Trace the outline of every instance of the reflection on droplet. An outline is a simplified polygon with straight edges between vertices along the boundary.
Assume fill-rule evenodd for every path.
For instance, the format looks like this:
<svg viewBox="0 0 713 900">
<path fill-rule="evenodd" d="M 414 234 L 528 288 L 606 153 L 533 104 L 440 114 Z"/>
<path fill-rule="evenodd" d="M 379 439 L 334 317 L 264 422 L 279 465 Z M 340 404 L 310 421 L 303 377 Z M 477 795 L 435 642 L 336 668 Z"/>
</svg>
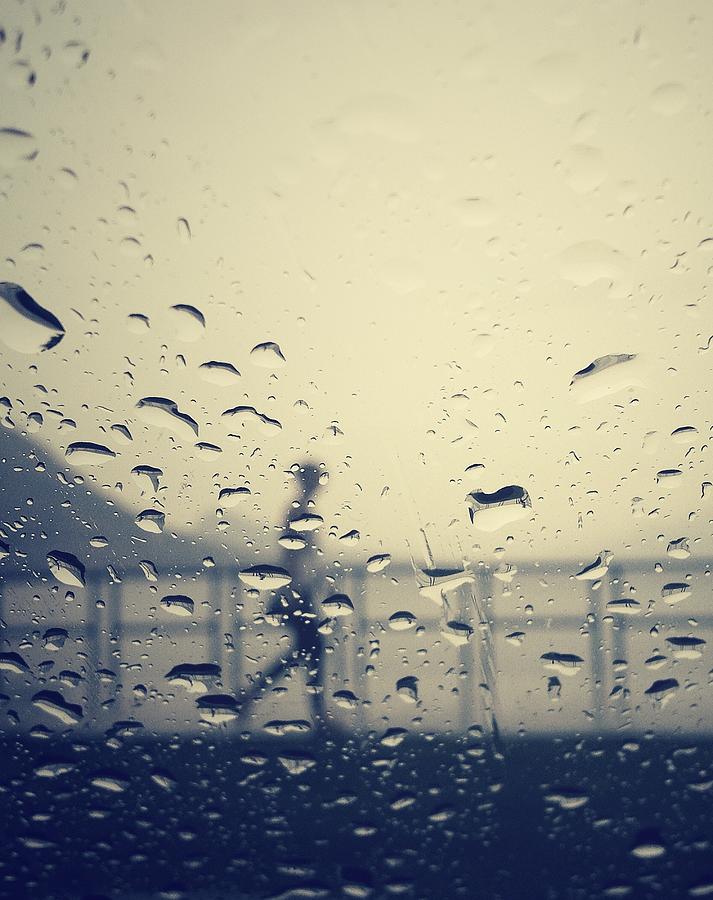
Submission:
<svg viewBox="0 0 713 900">
<path fill-rule="evenodd" d="M 543 664 L 546 669 L 552 669 L 560 674 L 570 677 L 576 674 L 581 668 L 583 663 L 583 659 L 575 654 L 567 653 L 549 652 L 542 655 L 540 658 Z"/>
<path fill-rule="evenodd" d="M 653 829 L 645 829 L 638 834 L 631 850 L 632 855 L 639 859 L 655 859 L 663 856 L 666 851 L 665 845 L 661 839 L 659 833 Z"/>
<path fill-rule="evenodd" d="M 607 612 L 628 615 L 634 615 L 641 612 L 641 605 L 637 600 L 630 598 L 622 598 L 608 601 L 606 605 Z"/>
<path fill-rule="evenodd" d="M 0 652 L 0 672 L 19 675 L 24 675 L 30 671 L 29 666 L 21 655 L 15 652 Z"/>
<path fill-rule="evenodd" d="M 177 616 L 188 617 L 193 616 L 194 606 L 194 601 L 189 597 L 185 595 L 165 595 L 160 602 L 161 606 L 167 611 Z"/>
<path fill-rule="evenodd" d="M 37 767 L 34 771 L 37 776 L 41 778 L 56 778 L 73 771 L 76 767 L 75 763 L 60 761 L 54 762 L 47 762 L 42 765 Z"/>
<path fill-rule="evenodd" d="M 675 605 L 682 601 L 687 596 L 691 594 L 692 590 L 691 585 L 685 582 L 671 582 L 664 585 L 661 591 L 661 596 L 668 605 Z"/>
<path fill-rule="evenodd" d="M 240 486 L 242 487 L 230 488 L 222 488 L 219 493 L 218 501 L 222 507 L 229 508 L 236 506 L 244 497 L 249 496 L 251 492 L 248 487 Z"/>
<path fill-rule="evenodd" d="M 177 230 L 179 238 L 183 244 L 189 244 L 192 236 L 190 224 L 186 218 L 180 217 L 177 221 Z"/>
<path fill-rule="evenodd" d="M 563 810 L 575 810 L 580 808 L 587 804 L 589 798 L 587 794 L 579 790 L 572 788 L 564 788 L 560 787 L 552 790 L 545 794 L 544 799 L 548 802 L 553 803 Z"/>
<path fill-rule="evenodd" d="M 230 386 L 235 384 L 240 376 L 240 372 L 230 362 L 208 361 L 200 365 L 198 371 L 199 376 L 206 382 L 220 386 Z"/>
<path fill-rule="evenodd" d="M 142 246 L 140 241 L 136 238 L 132 236 L 126 236 L 120 241 L 119 248 L 122 255 L 130 259 L 135 259 L 139 257 L 142 251 Z"/>
<path fill-rule="evenodd" d="M 136 516 L 135 521 L 136 525 L 143 530 L 153 534 L 158 534 L 162 532 L 165 524 L 165 515 L 162 511 L 154 509 L 145 509 Z"/>
<path fill-rule="evenodd" d="M 570 383 L 570 390 L 573 396 L 580 402 L 587 402 L 599 399 L 627 388 L 640 384 L 638 367 L 632 363 L 637 359 L 637 354 L 609 354 L 598 358 L 585 367 L 574 374 Z"/>
<path fill-rule="evenodd" d="M 176 402 L 170 399 L 158 397 L 145 397 L 137 402 L 136 407 L 139 411 L 139 416 L 145 423 L 167 429 L 183 437 L 191 437 L 198 435 L 198 424 L 188 415 L 180 411 Z"/>
<path fill-rule="evenodd" d="M 417 622 L 417 617 L 412 613 L 408 611 L 397 611 L 391 615 L 388 621 L 389 627 L 395 631 L 400 631 L 407 630 L 415 626 Z"/>
<path fill-rule="evenodd" d="M 239 577 L 241 581 L 249 587 L 261 590 L 272 590 L 286 586 L 290 583 L 292 579 L 290 574 L 284 569 L 280 567 L 265 564 L 249 567 L 239 572 Z"/>
<path fill-rule="evenodd" d="M 221 668 L 218 664 L 204 663 L 182 663 L 173 667 L 165 676 L 169 683 L 182 686 L 190 693 L 205 694 L 221 677 Z"/>
<path fill-rule="evenodd" d="M 202 719 L 212 725 L 220 725 L 231 721 L 237 717 L 239 713 L 240 707 L 235 698 L 226 694 L 211 694 L 199 698 L 196 702 L 201 718 Z"/>
<path fill-rule="evenodd" d="M 44 712 L 56 718 L 65 725 L 75 725 L 82 721 L 83 717 L 83 711 L 81 705 L 69 703 L 59 692 L 48 690 L 42 690 L 34 695 L 31 702 L 38 708 Z"/>
<path fill-rule="evenodd" d="M 171 307 L 169 311 L 172 317 L 173 333 L 180 340 L 186 342 L 194 342 L 203 336 L 205 329 L 205 318 L 202 312 L 194 306 L 186 304 L 178 304 Z"/>
<path fill-rule="evenodd" d="M 391 562 L 391 555 L 387 553 L 382 554 L 377 554 L 370 557 L 366 563 L 366 570 L 370 573 L 377 573 L 383 571 Z"/>
<path fill-rule="evenodd" d="M 61 341 L 65 333 L 64 328 L 55 315 L 42 307 L 19 285 L 11 282 L 0 282 L 0 340 L 13 350 L 24 353 L 36 353 L 53 348 Z"/>
<path fill-rule="evenodd" d="M 307 545 L 307 540 L 299 534 L 293 531 L 287 531 L 278 538 L 279 545 L 287 550 L 296 551 L 304 549 Z"/>
<path fill-rule="evenodd" d="M 335 594 L 322 601 L 321 606 L 322 610 L 325 615 L 333 618 L 349 616 L 354 612 L 354 607 L 350 598 L 344 594 Z"/>
<path fill-rule="evenodd" d="M 471 523 L 478 529 L 490 532 L 526 517 L 532 505 L 527 491 L 519 485 L 508 485 L 492 493 L 479 490 L 471 492 L 466 498 Z"/>
<path fill-rule="evenodd" d="M 245 427 L 246 423 L 251 422 L 256 422 L 259 428 L 261 433 L 267 436 L 272 436 L 278 433 L 282 430 L 282 424 L 277 420 L 257 411 L 254 407 L 242 405 L 225 410 L 222 414 L 223 417 L 227 417 L 236 420 L 236 427 Z"/>
<path fill-rule="evenodd" d="M 301 533 L 314 531 L 322 525 L 324 521 L 322 516 L 315 514 L 305 513 L 290 519 L 288 523 L 289 528 L 293 531 Z"/>
<path fill-rule="evenodd" d="M 672 431 L 671 436 L 675 443 L 683 445 L 689 445 L 691 441 L 698 433 L 698 429 L 694 426 L 682 426 L 677 428 Z"/>
<path fill-rule="evenodd" d="M 689 558 L 691 554 L 688 540 L 685 536 L 677 539 L 670 541 L 667 547 L 667 555 L 674 559 L 685 559 Z"/>
<path fill-rule="evenodd" d="M 127 326 L 129 331 L 133 334 L 143 334 L 150 329 L 150 320 L 148 316 L 140 313 L 132 313 L 127 316 Z"/>
<path fill-rule="evenodd" d="M 139 566 L 146 580 L 150 582 L 154 582 L 158 581 L 158 572 L 154 563 L 148 560 L 143 560 L 139 562 Z"/>
<path fill-rule="evenodd" d="M 131 473 L 134 477 L 141 485 L 142 489 L 142 493 L 150 489 L 156 492 L 159 490 L 159 480 L 163 475 L 163 471 L 159 468 L 147 465 L 140 465 L 132 468 Z"/>
<path fill-rule="evenodd" d="M 256 365 L 265 368 L 275 369 L 283 367 L 286 363 L 286 359 L 280 347 L 277 343 L 271 341 L 267 341 L 254 346 L 250 352 L 250 361 Z"/>
<path fill-rule="evenodd" d="M 43 636 L 44 649 L 51 652 L 55 652 L 62 649 L 69 636 L 66 629 L 58 628 L 51 628 L 46 630 Z"/>
<path fill-rule="evenodd" d="M 133 440 L 133 436 L 127 426 L 122 423 L 116 423 L 111 425 L 111 430 L 117 440 L 124 445 L 130 444 Z"/>
<path fill-rule="evenodd" d="M 333 698 L 337 706 L 346 709 L 355 709 L 359 704 L 359 699 L 352 691 L 344 689 L 337 691 L 333 694 Z"/>
<path fill-rule="evenodd" d="M 608 570 L 608 568 L 613 559 L 613 554 L 607 550 L 602 550 L 594 560 L 578 572 L 575 576 L 576 580 L 594 581 L 604 576 Z"/>
<path fill-rule="evenodd" d="M 58 580 L 65 584 L 75 587 L 85 587 L 85 569 L 83 564 L 72 554 L 65 552 L 54 550 L 47 554 L 47 561 L 52 575 Z"/>
<path fill-rule="evenodd" d="M 396 689 L 398 695 L 404 702 L 415 703 L 418 701 L 418 678 L 414 676 L 404 676 L 397 681 Z"/>
<path fill-rule="evenodd" d="M 473 633 L 473 629 L 469 624 L 455 620 L 449 620 L 441 630 L 440 634 L 455 646 L 463 646 L 469 641 Z"/>
<path fill-rule="evenodd" d="M 674 468 L 669 469 L 663 469 L 658 471 L 655 476 L 657 483 L 665 485 L 668 489 L 680 486 L 680 481 L 683 473 L 680 469 Z"/>
<path fill-rule="evenodd" d="M 197 457 L 204 460 L 211 461 L 213 460 L 215 456 L 222 453 L 222 449 L 219 445 L 204 441 L 202 441 L 195 444 L 194 447 L 197 452 Z"/>
<path fill-rule="evenodd" d="M 665 639 L 667 643 L 671 647 L 672 655 L 679 659 L 686 659 L 691 660 L 700 658 L 702 655 L 702 648 L 707 644 L 704 639 L 691 636 L 673 636 Z"/>
<path fill-rule="evenodd" d="M 464 585 L 473 583 L 476 577 L 471 570 L 467 568 L 441 569 L 425 569 L 416 571 L 416 581 L 418 586 L 419 594 L 439 604 L 443 603 L 446 595 L 457 590 Z"/>
<path fill-rule="evenodd" d="M 302 774 L 316 765 L 316 759 L 311 754 L 298 752 L 294 752 L 281 754 L 277 756 L 278 761 L 286 770 L 289 774 L 294 775 Z"/>
<path fill-rule="evenodd" d="M 74 465 L 82 466 L 87 465 L 100 465 L 108 460 L 116 457 L 116 453 L 104 445 L 91 442 L 74 442 L 67 446 L 65 453 L 65 457 Z"/>
<path fill-rule="evenodd" d="M 654 682 L 646 689 L 644 693 L 662 706 L 672 699 L 679 688 L 679 683 L 676 678 L 659 679 Z"/>
</svg>

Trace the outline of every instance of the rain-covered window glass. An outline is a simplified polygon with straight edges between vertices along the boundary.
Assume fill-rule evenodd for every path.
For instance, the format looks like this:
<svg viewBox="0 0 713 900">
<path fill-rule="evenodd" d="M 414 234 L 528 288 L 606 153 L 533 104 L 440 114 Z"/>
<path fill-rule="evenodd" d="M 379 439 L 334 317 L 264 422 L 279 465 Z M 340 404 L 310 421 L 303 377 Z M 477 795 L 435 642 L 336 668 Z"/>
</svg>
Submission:
<svg viewBox="0 0 713 900">
<path fill-rule="evenodd" d="M 713 305 L 713 6 L 704 0 L 676 3 L 291 0 L 193 2 L 8 0 L 0 6 L 0 835 L 0 897 L 69 900 L 219 899 L 713 897 Z"/>
</svg>

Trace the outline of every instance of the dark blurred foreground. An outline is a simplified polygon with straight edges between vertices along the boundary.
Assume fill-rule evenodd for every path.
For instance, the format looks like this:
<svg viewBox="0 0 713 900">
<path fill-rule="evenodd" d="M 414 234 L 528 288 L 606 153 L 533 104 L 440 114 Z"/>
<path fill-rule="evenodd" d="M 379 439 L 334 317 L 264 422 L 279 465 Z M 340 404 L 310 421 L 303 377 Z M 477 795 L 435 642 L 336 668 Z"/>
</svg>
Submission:
<svg viewBox="0 0 713 900">
<path fill-rule="evenodd" d="M 210 732 L 194 738 L 154 739 L 128 737 L 107 743 L 21 737 L 3 739 L 0 894 L 5 897 L 92 898 L 388 897 L 439 898 L 680 897 L 713 895 L 711 776 L 713 743 L 646 739 L 512 739 L 498 747 L 467 736 L 457 740 L 408 736 L 398 747 L 326 733 L 311 741 L 236 739 Z M 652 858 L 638 858 L 630 852 L 637 843 Z"/>
</svg>

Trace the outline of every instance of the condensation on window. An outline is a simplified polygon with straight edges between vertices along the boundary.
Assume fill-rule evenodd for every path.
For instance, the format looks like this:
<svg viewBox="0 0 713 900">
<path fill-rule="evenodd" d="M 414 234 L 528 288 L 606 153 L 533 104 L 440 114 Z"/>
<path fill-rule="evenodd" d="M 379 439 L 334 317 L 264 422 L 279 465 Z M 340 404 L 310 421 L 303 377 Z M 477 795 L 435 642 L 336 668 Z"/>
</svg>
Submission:
<svg viewBox="0 0 713 900">
<path fill-rule="evenodd" d="M 639 898 L 713 895 L 711 792 L 713 788 L 713 484 L 711 412 L 713 228 L 713 8 L 708 3 L 488 2 L 128 2 L 9 2 L 0 9 L 0 690 L 1 896 L 93 900 L 260 898 Z"/>
</svg>

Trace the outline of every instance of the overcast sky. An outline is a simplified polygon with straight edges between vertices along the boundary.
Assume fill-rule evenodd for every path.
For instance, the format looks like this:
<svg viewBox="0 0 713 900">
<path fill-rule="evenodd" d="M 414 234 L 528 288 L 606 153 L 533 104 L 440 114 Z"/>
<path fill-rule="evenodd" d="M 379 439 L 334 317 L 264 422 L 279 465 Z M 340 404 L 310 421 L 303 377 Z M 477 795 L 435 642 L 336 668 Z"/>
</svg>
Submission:
<svg viewBox="0 0 713 900">
<path fill-rule="evenodd" d="M 356 551 L 332 545 L 358 561 L 380 551 L 426 559 L 420 528 L 426 532 L 436 562 L 490 558 L 498 546 L 514 557 L 592 559 L 604 546 L 622 555 L 659 557 L 674 537 L 709 538 L 713 494 L 701 490 L 709 478 L 713 315 L 708 290 L 713 232 L 710 168 L 712 7 L 692 3 L 690 18 L 664 4 L 469 4 L 299 3 L 299 16 L 281 3 L 70 4 L 63 15 L 14 9 L 1 55 L 4 99 L 0 127 L 27 132 L 32 138 L 0 135 L 4 280 L 19 284 L 60 320 L 67 334 L 54 349 L 27 355 L 3 344 L 0 388 L 14 404 L 9 418 L 36 443 L 55 468 L 79 475 L 133 516 L 147 505 L 130 470 L 138 464 L 161 467 L 166 528 L 220 536 L 238 554 L 247 538 L 271 552 L 292 490 L 283 471 L 306 457 L 325 463 L 332 479 L 319 501 L 327 533 L 362 532 Z M 529 515 L 493 533 L 476 530 L 468 517 L 467 492 L 524 486 L 533 502 Z M 169 398 L 198 424 L 198 436 L 173 434 L 140 416 L 135 403 L 148 395 Z M 117 452 L 115 459 L 78 468 L 63 457 L 71 441 L 96 441 Z M 573 374 L 609 353 L 638 356 L 587 381 L 594 390 L 569 390 Z M 198 366 L 213 360 L 229 362 L 242 374 L 226 387 L 204 381 Z M 219 488 L 246 484 L 253 492 L 244 505 L 216 516 Z M 282 366 L 257 365 L 251 347 L 276 341 L 286 359 Z M 283 427 L 252 419 L 220 417 L 235 406 L 251 406 Z M 204 314 L 205 328 L 170 309 L 188 303 Z M 196 441 L 218 444 L 223 453 L 199 456 Z M 128 426 L 134 441 L 122 444 L 113 423 Z M 656 479 L 665 469 L 681 469 L 681 476 Z M 41 428 L 25 417 L 41 411 Z"/>
</svg>

